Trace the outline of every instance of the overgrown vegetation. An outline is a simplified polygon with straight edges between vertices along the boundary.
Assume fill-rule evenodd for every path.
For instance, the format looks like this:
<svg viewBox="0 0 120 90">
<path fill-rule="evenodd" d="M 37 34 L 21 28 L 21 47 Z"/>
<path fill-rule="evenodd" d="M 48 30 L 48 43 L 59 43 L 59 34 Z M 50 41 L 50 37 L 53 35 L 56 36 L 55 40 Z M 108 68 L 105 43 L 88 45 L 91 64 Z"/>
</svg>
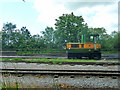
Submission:
<svg viewBox="0 0 120 90">
<path fill-rule="evenodd" d="M 55 29 L 52 28 L 54 27 L 46 27 L 44 31 L 40 32 L 44 35 L 40 36 L 39 34 L 35 35 L 31 35 L 30 31 L 26 28 L 28 27 L 22 27 L 21 29 L 17 29 L 17 25 L 10 22 L 11 23 L 6 23 L 4 24 L 1 32 L 2 34 L 2 49 L 5 50 L 16 50 L 20 51 L 17 53 L 27 54 L 27 53 L 31 54 L 44 53 L 51 53 L 49 52 L 56 53 L 57 48 L 58 49 L 61 50 L 65 47 L 66 43 L 73 42 L 81 42 L 81 35 L 84 34 L 88 35 L 91 34 L 99 34 L 100 38 L 99 39 L 99 43 L 100 43 L 102 47 L 102 51 L 117 51 L 119 48 L 120 47 L 119 42 L 120 39 L 118 39 L 120 36 L 120 32 L 114 31 L 109 35 L 108 33 L 107 35 L 106 29 L 102 27 L 94 28 L 89 28 L 87 24 L 86 22 L 85 24 L 83 17 L 81 16 L 76 16 L 72 13 L 70 14 L 64 14 L 57 19 L 56 18 Z M 60 53 L 63 53 L 62 50 Z M 39 51 L 40 49 L 40 53 Z"/>
</svg>

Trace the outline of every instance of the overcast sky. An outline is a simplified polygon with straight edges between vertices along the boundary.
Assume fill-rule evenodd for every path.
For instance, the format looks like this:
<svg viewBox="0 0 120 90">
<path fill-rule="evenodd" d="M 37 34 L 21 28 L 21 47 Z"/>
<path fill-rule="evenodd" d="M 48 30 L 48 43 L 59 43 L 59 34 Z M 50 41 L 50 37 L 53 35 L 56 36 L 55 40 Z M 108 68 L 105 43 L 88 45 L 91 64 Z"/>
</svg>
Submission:
<svg viewBox="0 0 120 90">
<path fill-rule="evenodd" d="M 77 16 L 83 16 L 85 23 L 89 24 L 88 25 L 88 27 L 94 27 L 92 28 L 99 27 L 104 27 L 107 31 L 108 34 L 115 30 L 118 31 L 118 0 L 25 0 L 25 2 L 24 2 L 21 0 L 0 0 L 0 25 L 2 28 L 3 24 L 4 23 L 11 22 L 14 24 L 16 24 L 19 29 L 23 26 L 25 26 L 28 28 L 32 35 L 36 34 L 40 34 L 40 31 L 44 31 L 47 26 L 52 27 L 54 28 L 55 20 L 56 19 L 63 14 L 69 14 L 72 12 Z"/>
</svg>

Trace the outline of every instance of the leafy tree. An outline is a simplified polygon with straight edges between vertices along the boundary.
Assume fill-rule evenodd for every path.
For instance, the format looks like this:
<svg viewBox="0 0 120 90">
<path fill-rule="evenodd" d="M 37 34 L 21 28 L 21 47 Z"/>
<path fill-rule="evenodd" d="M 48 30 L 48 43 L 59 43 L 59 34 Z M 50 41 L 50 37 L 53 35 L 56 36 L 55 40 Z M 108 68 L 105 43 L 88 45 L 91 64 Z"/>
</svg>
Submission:
<svg viewBox="0 0 120 90">
<path fill-rule="evenodd" d="M 13 49 L 14 48 L 15 49 L 23 47 L 26 47 L 26 42 L 30 41 L 27 39 L 29 39 L 31 35 L 29 31 L 27 31 L 29 30 L 25 28 L 27 27 L 22 27 L 21 30 L 17 29 L 16 28 L 16 24 L 8 23 L 4 24 L 4 25 L 2 29 L 2 48 L 5 49 Z"/>
<path fill-rule="evenodd" d="M 107 35 L 103 35 L 103 37 L 101 41 L 101 45 L 103 50 L 105 50 L 110 51 L 114 49 L 113 45 L 112 41 L 113 43 L 113 39 L 110 35 L 106 34 Z"/>
<path fill-rule="evenodd" d="M 99 34 L 100 37 L 103 37 L 101 36 L 107 34 L 105 28 L 101 27 L 103 28 L 89 28 L 89 33 L 92 34 Z"/>
<path fill-rule="evenodd" d="M 0 51 L 2 51 L 2 31 L 0 31 Z"/>
<path fill-rule="evenodd" d="M 118 31 L 119 32 L 113 31 L 111 34 L 112 38 L 113 36 L 113 41 L 112 41 L 114 49 L 116 50 L 120 50 L 120 32 Z"/>
<path fill-rule="evenodd" d="M 7 23 L 6 25 L 5 23 L 2 29 L 2 47 L 5 48 L 13 48 L 14 46 L 14 44 L 15 38 L 14 38 L 16 34 L 14 33 L 16 33 L 15 28 L 16 30 L 16 25 L 14 23 L 14 25 L 11 23 Z"/>
<path fill-rule="evenodd" d="M 18 43 L 20 44 L 19 47 L 20 48 L 25 48 L 29 49 L 31 43 L 30 42 L 31 36 L 30 32 L 26 27 L 22 27 L 20 30 L 20 35 Z"/>
<path fill-rule="evenodd" d="M 33 43 L 31 44 L 30 45 L 30 49 L 34 49 L 32 48 L 37 49 L 41 49 L 46 48 L 45 42 L 43 37 L 37 34 L 38 35 L 33 35 L 30 40 L 30 43 Z"/>
<path fill-rule="evenodd" d="M 113 31 L 113 33 L 112 31 L 110 35 L 113 37 L 119 33 L 117 31 Z"/>
<path fill-rule="evenodd" d="M 29 39 L 31 36 L 30 31 L 28 31 L 28 29 L 26 27 L 22 27 L 21 29 L 21 33 L 24 37 L 24 39 Z"/>
<path fill-rule="evenodd" d="M 113 51 L 117 50 L 119 46 L 118 45 L 118 37 L 119 39 L 118 35 L 119 33 L 115 31 L 113 31 L 110 35 L 106 33 L 107 34 L 101 34 L 100 41 L 101 47 L 102 45 L 102 50 L 109 51 Z"/>
<path fill-rule="evenodd" d="M 56 42 L 59 46 L 63 46 L 64 45 L 68 42 L 80 42 L 80 36 L 82 31 L 83 33 L 81 34 L 86 33 L 87 33 L 88 28 L 86 23 L 85 25 L 84 23 L 84 18 L 83 20 L 82 16 L 76 16 L 72 13 L 70 14 L 63 14 L 63 15 L 58 18 L 60 19 L 56 19 L 56 24 L 55 22 L 56 29 L 55 34 Z"/>
<path fill-rule="evenodd" d="M 55 38 L 54 33 L 55 33 L 53 28 L 52 27 L 48 27 L 44 29 L 46 30 L 42 32 L 45 42 L 48 48 L 54 48 L 55 46 Z"/>
<path fill-rule="evenodd" d="M 33 35 L 33 36 L 31 35 L 29 30 L 25 27 L 23 27 L 19 30 L 20 29 L 16 29 L 16 25 L 11 23 L 6 23 L 2 29 L 2 48 L 5 49 L 34 49 L 32 48 L 37 49 L 45 48 L 46 45 L 45 45 L 43 37 L 42 37 L 39 35 Z"/>
</svg>

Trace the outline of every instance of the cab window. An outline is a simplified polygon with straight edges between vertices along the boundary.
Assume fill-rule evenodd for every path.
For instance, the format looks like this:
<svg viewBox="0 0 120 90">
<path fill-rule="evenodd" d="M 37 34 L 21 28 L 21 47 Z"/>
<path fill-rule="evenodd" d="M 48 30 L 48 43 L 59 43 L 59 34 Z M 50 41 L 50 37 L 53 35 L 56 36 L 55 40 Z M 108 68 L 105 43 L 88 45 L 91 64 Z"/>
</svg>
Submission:
<svg viewBox="0 0 120 90">
<path fill-rule="evenodd" d="M 79 48 L 79 44 L 71 44 L 71 48 Z"/>
<path fill-rule="evenodd" d="M 81 48 L 84 48 L 84 44 L 81 44 Z"/>
</svg>

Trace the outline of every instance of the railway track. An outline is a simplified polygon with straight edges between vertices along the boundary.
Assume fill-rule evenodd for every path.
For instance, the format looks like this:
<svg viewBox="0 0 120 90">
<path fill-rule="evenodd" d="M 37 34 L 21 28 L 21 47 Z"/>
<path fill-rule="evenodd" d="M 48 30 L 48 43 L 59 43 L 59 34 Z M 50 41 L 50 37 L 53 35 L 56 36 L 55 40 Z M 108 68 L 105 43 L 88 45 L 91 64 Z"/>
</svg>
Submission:
<svg viewBox="0 0 120 90">
<path fill-rule="evenodd" d="M 4 68 L 6 69 L 1 68 L 3 69 L 0 69 L 0 73 L 5 74 L 5 73 L 14 74 L 47 74 L 48 76 L 48 74 L 52 75 L 50 74 L 55 75 L 85 75 L 100 76 L 120 76 L 120 71 L 116 70 L 117 71 L 113 70 L 115 71 L 109 70 L 65 70 L 61 69 L 63 70 L 59 69 L 60 70 L 56 69 L 15 69 L 13 68 L 9 69 L 11 68 L 8 69 Z"/>
</svg>

